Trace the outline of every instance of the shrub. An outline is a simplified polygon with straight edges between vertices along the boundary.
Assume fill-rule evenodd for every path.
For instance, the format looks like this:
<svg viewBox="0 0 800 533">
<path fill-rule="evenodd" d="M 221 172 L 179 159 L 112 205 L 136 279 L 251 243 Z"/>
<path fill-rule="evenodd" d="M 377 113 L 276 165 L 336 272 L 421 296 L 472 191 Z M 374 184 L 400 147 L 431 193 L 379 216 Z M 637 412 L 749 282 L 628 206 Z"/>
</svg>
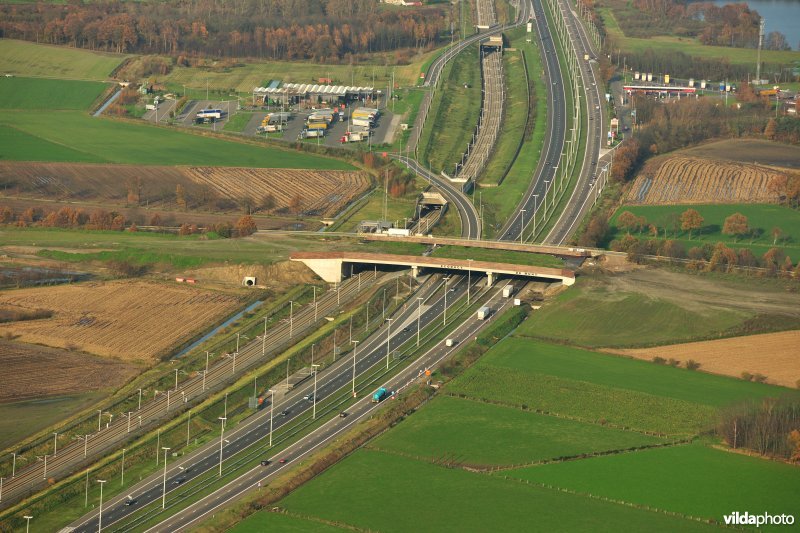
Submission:
<svg viewBox="0 0 800 533">
<path fill-rule="evenodd" d="M 691 371 L 698 369 L 701 365 L 702 364 L 691 359 L 687 361 L 686 361 L 685 365 L 687 370 L 693 370 Z"/>
<path fill-rule="evenodd" d="M 667 362 L 665 358 L 659 356 L 655 356 L 652 360 L 655 364 L 663 365 Z"/>
<path fill-rule="evenodd" d="M 668 364 L 673 367 L 677 367 L 679 366 L 681 361 L 673 358 L 671 358 L 668 360 Z"/>
</svg>

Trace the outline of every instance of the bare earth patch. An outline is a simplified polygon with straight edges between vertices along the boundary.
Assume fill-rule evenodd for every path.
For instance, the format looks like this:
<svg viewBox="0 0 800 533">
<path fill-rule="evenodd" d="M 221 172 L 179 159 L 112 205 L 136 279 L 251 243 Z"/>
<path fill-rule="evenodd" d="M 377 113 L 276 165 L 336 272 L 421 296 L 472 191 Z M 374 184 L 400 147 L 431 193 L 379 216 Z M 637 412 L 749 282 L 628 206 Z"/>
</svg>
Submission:
<svg viewBox="0 0 800 533">
<path fill-rule="evenodd" d="M 230 314 L 241 305 L 240 297 L 190 286 L 139 280 L 109 281 L 5 291 L 0 294 L 0 305 L 25 309 L 44 309 L 53 311 L 53 318 L 0 325 L 0 335 L 10 334 L 18 336 L 18 341 L 61 348 L 71 348 L 107 357 L 152 362 L 165 355 L 171 347 L 189 340 L 200 331 Z"/>
<path fill-rule="evenodd" d="M 138 370 L 136 366 L 128 363 L 60 349 L 28 345 L 18 342 L 0 341 L 0 366 L 3 370 L 4 378 L 0 380 L 0 403 L 92 391 L 120 386 L 136 374 Z"/>
<path fill-rule="evenodd" d="M 794 388 L 800 378 L 800 331 L 789 331 L 672 345 L 651 348 L 603 350 L 612 353 L 632 356 L 638 359 L 651 360 L 656 356 L 668 359 L 673 358 L 684 362 L 690 359 L 702 363 L 700 369 L 708 372 L 741 378 L 742 372 L 757 373 L 767 376 L 768 382 Z"/>
</svg>

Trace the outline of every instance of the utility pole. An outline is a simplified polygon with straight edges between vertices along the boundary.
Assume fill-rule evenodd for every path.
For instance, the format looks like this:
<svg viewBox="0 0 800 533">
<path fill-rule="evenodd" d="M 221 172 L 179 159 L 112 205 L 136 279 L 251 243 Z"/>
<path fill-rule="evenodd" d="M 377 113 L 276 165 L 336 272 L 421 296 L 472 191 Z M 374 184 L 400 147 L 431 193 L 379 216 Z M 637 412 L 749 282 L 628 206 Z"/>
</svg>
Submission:
<svg viewBox="0 0 800 533">
<path fill-rule="evenodd" d="M 220 450 L 219 455 L 219 475 L 221 478 L 222 474 L 223 454 L 224 430 L 225 422 L 227 418 L 225 417 L 218 417 L 221 422 Z"/>
<path fill-rule="evenodd" d="M 352 379 L 352 393 L 355 398 L 355 394 L 356 396 L 355 388 L 356 366 L 356 362 L 357 346 L 359 341 L 355 340 L 350 342 L 354 344 L 353 356 Z"/>
<path fill-rule="evenodd" d="M 161 447 L 164 451 L 164 464 L 162 492 L 162 509 L 165 509 L 166 485 L 167 460 L 167 452 L 172 448 L 166 447 Z"/>
</svg>

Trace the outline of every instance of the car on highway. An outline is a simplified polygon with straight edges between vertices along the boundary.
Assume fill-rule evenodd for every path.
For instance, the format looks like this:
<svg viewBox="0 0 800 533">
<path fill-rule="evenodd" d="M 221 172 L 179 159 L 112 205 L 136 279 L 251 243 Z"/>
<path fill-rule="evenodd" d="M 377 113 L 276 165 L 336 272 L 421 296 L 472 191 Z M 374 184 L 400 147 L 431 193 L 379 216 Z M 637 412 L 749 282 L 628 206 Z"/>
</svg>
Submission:
<svg viewBox="0 0 800 533">
<path fill-rule="evenodd" d="M 313 392 L 304 396 L 303 399 L 307 401 L 312 401 L 314 398 Z"/>
<path fill-rule="evenodd" d="M 179 477 L 172 481 L 173 485 L 179 485 L 185 482 L 187 478 L 183 477 Z"/>
<path fill-rule="evenodd" d="M 410 331 L 410 328 L 409 327 L 405 327 L 401 330 L 404 332 L 406 332 Z"/>
<path fill-rule="evenodd" d="M 288 416 L 289 412 L 289 410 L 284 410 L 279 413 L 280 415 L 280 416 L 284 417 Z"/>
<path fill-rule="evenodd" d="M 341 411 L 339 415 L 340 418 L 346 418 L 348 415 L 349 414 L 345 411 Z"/>
<path fill-rule="evenodd" d="M 261 466 L 267 466 L 271 464 L 271 461 L 269 460 L 263 460 L 260 462 Z"/>
<path fill-rule="evenodd" d="M 125 505 L 127 506 L 131 506 L 136 504 L 138 500 L 134 498 L 130 498 L 126 500 Z"/>
<path fill-rule="evenodd" d="M 286 458 L 281 458 L 279 461 L 280 464 L 286 464 L 288 461 L 288 459 Z"/>
</svg>

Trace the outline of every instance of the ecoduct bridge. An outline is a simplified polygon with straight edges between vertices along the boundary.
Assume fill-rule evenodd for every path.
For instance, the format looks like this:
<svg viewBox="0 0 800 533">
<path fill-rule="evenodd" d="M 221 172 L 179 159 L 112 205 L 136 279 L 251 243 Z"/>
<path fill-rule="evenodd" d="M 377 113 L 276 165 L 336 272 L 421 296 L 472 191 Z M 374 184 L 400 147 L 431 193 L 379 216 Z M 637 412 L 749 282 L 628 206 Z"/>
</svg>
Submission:
<svg viewBox="0 0 800 533">
<path fill-rule="evenodd" d="M 496 275 L 518 276 L 558 281 L 567 286 L 574 284 L 576 276 L 572 270 L 493 262 L 408 255 L 348 252 L 295 252 L 290 255 L 290 260 L 303 262 L 326 282 L 337 283 L 343 281 L 346 264 L 403 266 L 412 268 L 412 276 L 416 277 L 422 268 L 441 270 L 446 270 L 482 272 L 487 276 L 487 285 L 492 286 Z"/>
</svg>

